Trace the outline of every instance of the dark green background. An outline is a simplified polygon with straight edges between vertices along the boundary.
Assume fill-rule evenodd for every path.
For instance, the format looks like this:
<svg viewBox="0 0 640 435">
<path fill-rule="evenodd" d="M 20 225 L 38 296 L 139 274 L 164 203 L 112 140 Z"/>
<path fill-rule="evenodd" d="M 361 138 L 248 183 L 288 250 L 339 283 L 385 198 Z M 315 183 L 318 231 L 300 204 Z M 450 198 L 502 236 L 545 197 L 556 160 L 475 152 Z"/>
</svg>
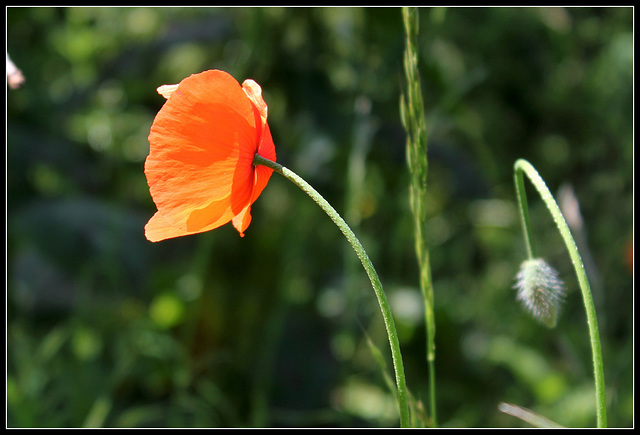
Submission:
<svg viewBox="0 0 640 435">
<path fill-rule="evenodd" d="M 425 338 L 409 206 L 404 132 L 399 117 L 404 39 L 400 8 L 12 8 L 7 8 L 7 51 L 27 79 L 22 88 L 7 91 L 7 426 L 15 427 L 398 426 L 396 406 L 367 344 L 368 337 L 389 361 L 389 352 L 375 296 L 353 252 L 327 217 L 298 189 L 276 173 L 252 210 L 253 220 L 243 239 L 230 224 L 211 232 L 153 244 L 144 239 L 143 226 L 154 212 L 143 171 L 149 128 L 163 100 L 155 88 L 207 69 L 226 69 L 240 82 L 250 77 L 262 85 L 279 161 L 315 186 L 353 226 L 377 268 L 392 305 L 400 335 L 409 389 L 417 399 L 427 400 Z M 429 197 L 428 226 L 436 309 L 438 418 L 441 426 L 484 427 L 528 426 L 496 409 L 501 401 L 522 405 L 566 426 L 595 426 L 591 357 L 583 304 L 568 255 L 548 213 L 532 189 L 529 196 L 537 249 L 559 272 L 569 291 L 557 328 L 550 331 L 530 318 L 515 301 L 514 277 L 525 256 L 512 181 L 514 160 L 522 157 L 534 164 L 556 197 L 561 186 L 573 186 L 584 221 L 583 231 L 574 229 L 591 280 L 602 338 L 610 427 L 633 425 L 633 274 L 629 259 L 633 235 L 633 10 L 629 8 L 438 8 L 420 10 L 419 60 L 429 136 Z"/>
</svg>

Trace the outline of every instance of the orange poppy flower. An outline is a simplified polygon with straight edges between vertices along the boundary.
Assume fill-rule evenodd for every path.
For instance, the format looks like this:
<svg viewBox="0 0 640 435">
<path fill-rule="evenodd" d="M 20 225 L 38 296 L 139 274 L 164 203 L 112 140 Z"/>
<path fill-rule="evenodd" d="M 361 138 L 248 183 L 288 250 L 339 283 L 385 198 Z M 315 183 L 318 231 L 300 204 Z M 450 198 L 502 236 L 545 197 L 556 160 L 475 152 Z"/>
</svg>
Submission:
<svg viewBox="0 0 640 435">
<path fill-rule="evenodd" d="M 272 169 L 252 163 L 256 153 L 272 161 L 276 160 L 275 149 L 267 122 L 268 109 L 262 97 L 260 86 L 252 80 L 245 80 L 242 86 L 227 72 L 216 70 L 209 70 L 186 78 L 177 85 L 164 85 L 157 89 L 167 100 L 155 118 L 149 135 L 150 151 L 145 163 L 145 171 L 152 198 L 158 210 L 145 226 L 147 240 L 155 241 L 208 231 L 231 221 L 242 237 L 251 220 L 250 209 L 265 187 L 272 173 Z"/>
</svg>

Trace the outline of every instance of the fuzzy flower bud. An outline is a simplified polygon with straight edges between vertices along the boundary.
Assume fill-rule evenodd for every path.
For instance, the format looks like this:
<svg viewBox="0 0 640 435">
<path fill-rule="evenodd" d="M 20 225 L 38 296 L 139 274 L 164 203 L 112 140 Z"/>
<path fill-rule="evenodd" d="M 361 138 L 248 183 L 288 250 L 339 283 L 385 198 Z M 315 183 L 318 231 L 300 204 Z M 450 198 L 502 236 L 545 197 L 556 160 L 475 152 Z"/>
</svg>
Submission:
<svg viewBox="0 0 640 435">
<path fill-rule="evenodd" d="M 518 289 L 517 298 L 528 312 L 540 322 L 551 328 L 555 327 L 560 307 L 564 299 L 565 293 L 564 283 L 558 277 L 558 273 L 542 259 L 530 259 L 523 262 L 516 277 L 517 281 L 513 288 Z"/>
</svg>

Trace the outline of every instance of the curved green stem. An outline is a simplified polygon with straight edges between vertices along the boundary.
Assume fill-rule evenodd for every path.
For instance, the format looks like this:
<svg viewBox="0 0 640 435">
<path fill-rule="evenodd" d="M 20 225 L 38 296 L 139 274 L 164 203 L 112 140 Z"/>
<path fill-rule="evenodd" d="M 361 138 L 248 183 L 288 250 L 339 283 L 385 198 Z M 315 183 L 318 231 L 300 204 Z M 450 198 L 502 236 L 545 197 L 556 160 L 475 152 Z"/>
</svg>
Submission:
<svg viewBox="0 0 640 435">
<path fill-rule="evenodd" d="M 519 166 L 520 159 L 516 164 L 516 170 L 514 175 L 514 179 L 519 209 L 521 218 L 521 222 L 523 231 L 524 243 L 527 253 L 529 259 L 535 259 L 535 251 L 533 243 L 533 239 L 531 233 L 531 228 L 528 207 L 526 192 L 524 185 L 524 180 L 521 172 L 517 170 Z"/>
<path fill-rule="evenodd" d="M 598 427 L 603 428 L 607 426 L 605 387 L 601 345 L 595 309 L 589 283 L 582 260 L 568 226 L 557 204 L 545 183 L 533 166 L 527 160 L 520 159 L 515 162 L 514 169 L 515 183 L 523 227 L 525 241 L 530 259 L 533 258 L 533 250 L 530 224 L 523 179 L 523 172 L 529 178 L 549 210 L 564 241 L 571 259 L 577 276 L 585 307 L 592 351 L 596 397 L 597 423 Z"/>
<path fill-rule="evenodd" d="M 287 168 L 277 163 L 256 154 L 254 158 L 254 164 L 268 167 L 279 173 L 295 184 L 314 200 L 339 228 L 353 248 L 361 262 L 371 282 L 380 307 L 390 344 L 392 360 L 394 366 L 397 389 L 397 398 L 399 406 L 401 427 L 409 427 L 409 415 L 408 398 L 403 365 L 398 336 L 388 301 L 375 269 L 363 247 L 353 232 L 344 220 L 328 202 L 311 186 L 303 179 Z"/>
</svg>

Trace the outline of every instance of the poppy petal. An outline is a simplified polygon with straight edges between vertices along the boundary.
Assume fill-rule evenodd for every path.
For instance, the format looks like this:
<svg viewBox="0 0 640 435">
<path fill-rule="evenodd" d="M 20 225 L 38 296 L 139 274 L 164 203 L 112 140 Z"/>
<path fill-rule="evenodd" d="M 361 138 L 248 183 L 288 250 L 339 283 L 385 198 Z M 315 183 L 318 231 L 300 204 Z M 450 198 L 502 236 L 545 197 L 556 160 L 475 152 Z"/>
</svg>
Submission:
<svg viewBox="0 0 640 435">
<path fill-rule="evenodd" d="M 239 233 L 241 237 L 244 237 L 244 232 L 248 227 L 252 219 L 250 212 L 251 205 L 247 205 L 243 210 L 232 219 L 232 223 L 233 225 Z"/>
<path fill-rule="evenodd" d="M 242 87 L 247 96 L 251 100 L 258 110 L 262 119 L 262 123 L 266 123 L 268 112 L 268 107 L 264 101 L 262 94 L 262 89 L 253 79 L 248 79 L 243 82 Z"/>
<path fill-rule="evenodd" d="M 163 85 L 156 90 L 168 100 L 155 117 L 149 136 L 150 152 L 145 163 L 145 171 L 151 195 L 159 210 L 144 227 L 148 240 L 155 241 L 214 229 L 231 221 L 242 237 L 251 221 L 250 206 L 263 191 L 273 171 L 265 166 L 254 166 L 253 160 L 256 153 L 275 162 L 275 148 L 267 122 L 268 108 L 262 97 L 261 87 L 253 80 L 245 80 L 242 86 L 228 73 L 216 69 L 187 77 L 177 85 Z"/>
<path fill-rule="evenodd" d="M 161 95 L 166 99 L 168 99 L 175 90 L 177 89 L 178 85 L 176 84 L 174 85 L 163 85 L 157 88 L 157 92 Z"/>
<path fill-rule="evenodd" d="M 258 165 L 254 167 L 255 175 L 254 187 L 251 202 L 253 203 L 263 191 L 267 184 L 274 170 L 262 165 Z M 274 161 L 276 161 L 276 156 L 275 149 L 268 125 L 269 124 L 265 124 L 264 127 L 262 139 L 258 148 L 258 154 L 267 159 Z"/>
<path fill-rule="evenodd" d="M 149 135 L 150 153 L 145 163 L 145 169 L 152 197 L 164 219 L 174 227 L 196 232 L 203 231 L 227 222 L 247 205 L 251 199 L 253 190 L 252 158 L 255 151 L 256 131 L 254 107 L 236 80 L 231 76 L 221 71 L 206 71 L 183 80 L 156 116 Z"/>
<path fill-rule="evenodd" d="M 205 223 L 197 221 L 206 215 L 197 210 L 189 216 L 185 224 L 177 226 L 163 216 L 160 212 L 156 212 L 148 222 L 145 227 L 145 235 L 148 240 L 155 242 L 170 238 L 176 237 L 208 231 L 219 227 L 229 222 L 233 218 L 233 214 L 227 211 L 225 215 L 220 217 L 216 222 L 211 223 L 205 222 Z M 211 216 L 208 213 L 206 217 Z"/>
</svg>

